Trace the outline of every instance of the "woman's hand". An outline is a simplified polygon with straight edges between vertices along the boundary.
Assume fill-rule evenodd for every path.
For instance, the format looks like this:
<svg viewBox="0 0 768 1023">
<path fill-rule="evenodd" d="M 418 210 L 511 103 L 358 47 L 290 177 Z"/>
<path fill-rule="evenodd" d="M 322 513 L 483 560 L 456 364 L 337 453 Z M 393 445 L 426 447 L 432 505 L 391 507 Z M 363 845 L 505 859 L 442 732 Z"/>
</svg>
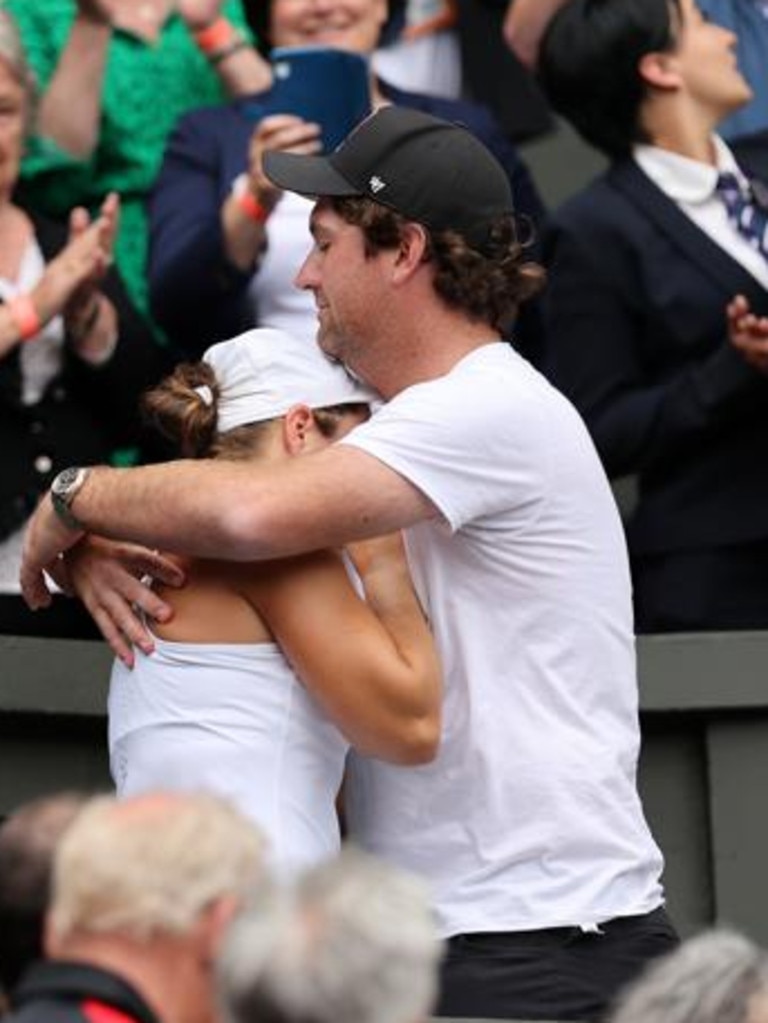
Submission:
<svg viewBox="0 0 768 1023">
<path fill-rule="evenodd" d="M 219 15 L 223 0 L 177 0 L 176 10 L 191 31 L 197 31 L 211 24 Z"/>
<path fill-rule="evenodd" d="M 282 192 L 268 179 L 263 170 L 263 157 L 266 152 L 274 151 L 289 152 L 305 155 L 318 154 L 321 150 L 321 127 L 316 123 L 304 121 L 300 117 L 289 114 L 277 114 L 264 117 L 259 123 L 252 135 L 249 146 L 248 159 L 248 175 L 250 189 L 256 199 L 267 209 L 273 208 Z"/>
<path fill-rule="evenodd" d="M 91 535 L 85 537 L 64 555 L 66 589 L 77 595 L 83 602 L 116 656 L 130 668 L 134 662 L 134 646 L 149 654 L 154 648 L 153 640 L 143 618 L 166 622 L 172 615 L 171 608 L 143 581 L 149 576 L 170 586 L 181 586 L 184 582 L 184 574 L 175 562 L 138 545 L 116 542 Z"/>
<path fill-rule="evenodd" d="M 768 317 L 758 316 L 752 313 L 747 299 L 742 295 L 737 295 L 727 306 L 726 311 L 730 343 L 738 350 L 748 364 L 762 374 L 768 374 Z"/>
<path fill-rule="evenodd" d="M 73 210 L 68 245 L 47 265 L 44 275 L 30 294 L 42 322 L 47 322 L 54 316 L 64 312 L 72 301 L 76 304 L 86 302 L 98 286 L 112 260 L 112 246 L 117 225 L 119 199 L 114 193 L 105 200 L 99 217 L 91 223 L 85 210 Z"/>
</svg>

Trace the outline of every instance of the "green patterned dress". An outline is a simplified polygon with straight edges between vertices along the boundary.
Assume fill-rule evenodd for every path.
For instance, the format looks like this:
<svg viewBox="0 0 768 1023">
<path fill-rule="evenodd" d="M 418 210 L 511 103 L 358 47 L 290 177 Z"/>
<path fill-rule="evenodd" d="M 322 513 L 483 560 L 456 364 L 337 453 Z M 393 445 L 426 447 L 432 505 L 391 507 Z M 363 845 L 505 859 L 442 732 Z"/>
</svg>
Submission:
<svg viewBox="0 0 768 1023">
<path fill-rule="evenodd" d="M 122 200 L 121 227 L 115 250 L 116 262 L 135 305 L 146 314 L 148 307 L 146 272 L 148 229 L 145 202 L 160 167 L 166 138 L 180 116 L 193 108 L 224 101 L 225 93 L 218 77 L 196 47 L 181 17 L 171 12 L 156 43 L 150 43 L 121 30 L 114 30 L 110 43 L 103 92 L 99 145 L 89 160 L 81 161 L 60 150 L 52 141 L 36 135 L 30 140 L 21 170 L 20 198 L 38 211 L 62 219 L 75 204 L 96 210 L 109 190 L 118 192 Z M 69 35 L 76 11 L 74 0 L 4 0 L 16 21 L 29 59 L 43 92 L 52 75 Z M 221 12 L 251 39 L 240 0 L 225 0 Z"/>
</svg>

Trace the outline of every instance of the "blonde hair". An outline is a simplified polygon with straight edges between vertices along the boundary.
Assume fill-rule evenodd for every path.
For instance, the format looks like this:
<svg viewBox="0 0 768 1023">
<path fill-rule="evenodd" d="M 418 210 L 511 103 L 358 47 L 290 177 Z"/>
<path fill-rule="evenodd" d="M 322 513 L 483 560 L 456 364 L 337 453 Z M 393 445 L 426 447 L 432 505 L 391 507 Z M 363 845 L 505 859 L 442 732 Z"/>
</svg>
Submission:
<svg viewBox="0 0 768 1023">
<path fill-rule="evenodd" d="M 157 932 L 180 934 L 188 931 L 203 910 L 220 897 L 232 896 L 245 904 L 266 882 L 262 839 L 257 829 L 227 802 L 211 794 L 159 792 L 118 803 L 113 797 L 96 797 L 87 803 L 60 843 L 54 861 L 50 926 L 59 938 L 79 930 L 89 932 L 120 932 L 142 940 Z"/>
</svg>

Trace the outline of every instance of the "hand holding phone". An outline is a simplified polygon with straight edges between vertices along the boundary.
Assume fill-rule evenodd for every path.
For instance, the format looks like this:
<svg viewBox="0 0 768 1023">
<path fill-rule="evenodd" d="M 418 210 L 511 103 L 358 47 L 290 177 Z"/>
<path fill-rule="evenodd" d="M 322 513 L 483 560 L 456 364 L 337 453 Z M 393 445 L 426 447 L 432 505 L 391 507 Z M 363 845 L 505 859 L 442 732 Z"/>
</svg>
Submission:
<svg viewBox="0 0 768 1023">
<path fill-rule="evenodd" d="M 255 116 L 262 117 L 268 114 L 294 114 L 306 121 L 320 124 L 323 153 L 332 151 L 371 110 L 370 95 L 370 72 L 367 60 L 359 54 L 328 47 L 287 47 L 274 50 L 272 56 L 274 85 L 268 92 L 259 95 L 258 99 L 250 108 Z"/>
</svg>

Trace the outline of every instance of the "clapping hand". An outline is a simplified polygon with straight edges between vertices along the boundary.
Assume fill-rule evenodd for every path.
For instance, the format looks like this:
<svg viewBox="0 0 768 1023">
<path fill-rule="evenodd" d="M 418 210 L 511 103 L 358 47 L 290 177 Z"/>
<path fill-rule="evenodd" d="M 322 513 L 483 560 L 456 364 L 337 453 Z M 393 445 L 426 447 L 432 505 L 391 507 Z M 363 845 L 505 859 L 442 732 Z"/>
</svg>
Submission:
<svg viewBox="0 0 768 1023">
<path fill-rule="evenodd" d="M 195 31 L 205 27 L 213 22 L 219 15 L 223 0 L 177 0 L 176 7 L 177 11 L 191 31 Z"/>
<path fill-rule="evenodd" d="M 754 315 L 746 298 L 742 295 L 737 295 L 727 306 L 726 311 L 730 343 L 741 353 L 746 362 L 759 372 L 768 374 L 768 317 Z"/>
</svg>

